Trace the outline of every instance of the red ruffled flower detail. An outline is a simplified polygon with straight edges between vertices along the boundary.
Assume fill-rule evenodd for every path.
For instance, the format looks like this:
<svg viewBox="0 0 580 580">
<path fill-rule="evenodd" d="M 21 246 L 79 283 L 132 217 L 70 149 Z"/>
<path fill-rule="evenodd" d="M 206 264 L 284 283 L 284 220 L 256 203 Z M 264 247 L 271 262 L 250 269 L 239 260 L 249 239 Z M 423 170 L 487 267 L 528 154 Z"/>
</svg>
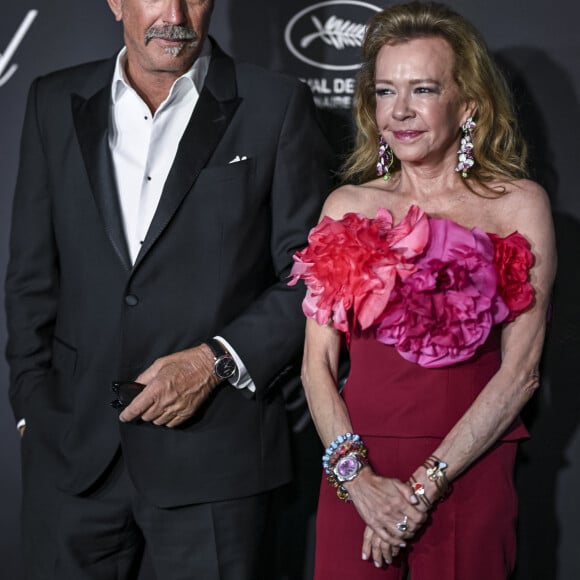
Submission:
<svg viewBox="0 0 580 580">
<path fill-rule="evenodd" d="M 534 259 L 528 243 L 517 231 L 503 239 L 475 228 L 470 230 L 449 220 L 429 218 L 418 207 L 412 206 L 404 219 L 394 227 L 391 213 L 381 208 L 374 220 L 351 212 L 338 221 L 326 217 L 311 231 L 308 247 L 294 255 L 291 286 L 302 278 L 308 289 L 302 306 L 305 314 L 320 324 L 332 323 L 334 327 L 348 334 L 356 327 L 363 329 L 375 326 L 377 340 L 395 347 L 404 358 L 425 367 L 442 367 L 469 359 L 487 339 L 493 325 L 514 319 L 532 303 L 534 291 L 528 277 Z"/>
<path fill-rule="evenodd" d="M 469 359 L 486 340 L 493 325 L 503 321 L 510 312 L 497 292 L 496 270 L 493 262 L 494 248 L 488 236 L 482 231 L 476 228 L 469 230 L 449 220 L 430 219 L 431 237 L 426 253 L 417 262 L 418 270 L 399 284 L 391 295 L 391 299 L 377 329 L 377 340 L 395 347 L 404 358 L 428 368 L 445 366 Z"/>
<path fill-rule="evenodd" d="M 404 278 L 415 271 L 414 259 L 422 252 L 429 239 L 429 224 L 426 215 L 417 206 L 412 206 L 403 220 L 394 227 L 391 213 L 381 208 L 374 220 L 359 214 L 348 213 L 340 221 L 326 217 L 309 233 L 309 246 L 294 255 L 294 265 L 292 269 L 290 285 L 296 284 L 298 279 L 303 279 L 307 287 L 307 293 L 302 305 L 306 316 L 313 318 L 320 324 L 332 323 L 336 329 L 347 332 L 352 323 L 357 323 L 364 329 L 374 324 L 385 308 L 397 279 Z M 352 311 L 352 321 L 348 317 Z"/>
<path fill-rule="evenodd" d="M 500 237 L 495 234 L 488 234 L 494 245 L 494 260 L 498 275 L 498 291 L 511 312 L 505 320 L 510 322 L 531 305 L 534 297 L 534 291 L 532 286 L 529 282 L 529 271 L 533 264 L 534 260 L 529 243 L 519 232 L 515 232 L 504 238 Z"/>
</svg>

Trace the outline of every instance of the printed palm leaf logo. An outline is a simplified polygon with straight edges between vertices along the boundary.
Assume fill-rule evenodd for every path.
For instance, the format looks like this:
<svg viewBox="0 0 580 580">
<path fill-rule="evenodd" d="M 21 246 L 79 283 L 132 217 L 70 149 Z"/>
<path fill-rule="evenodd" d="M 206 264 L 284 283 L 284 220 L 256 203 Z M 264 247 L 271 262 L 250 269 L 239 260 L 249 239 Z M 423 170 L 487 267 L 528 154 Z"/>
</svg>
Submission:
<svg viewBox="0 0 580 580">
<path fill-rule="evenodd" d="M 316 16 L 311 16 L 312 21 L 317 31 L 302 38 L 300 44 L 302 48 L 306 48 L 315 40 L 319 38 L 328 45 L 332 46 L 339 50 L 349 47 L 361 47 L 366 29 L 366 25 L 362 24 L 357 24 L 350 21 L 341 19 L 334 16 L 329 17 L 324 26 Z"/>
</svg>

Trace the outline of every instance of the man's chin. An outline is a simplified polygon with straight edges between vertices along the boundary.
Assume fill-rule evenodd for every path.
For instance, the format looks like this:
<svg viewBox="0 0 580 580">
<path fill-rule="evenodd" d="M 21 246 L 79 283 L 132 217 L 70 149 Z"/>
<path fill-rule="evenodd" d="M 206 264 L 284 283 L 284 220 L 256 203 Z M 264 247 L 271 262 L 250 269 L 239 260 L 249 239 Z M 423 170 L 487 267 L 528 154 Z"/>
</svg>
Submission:
<svg viewBox="0 0 580 580">
<path fill-rule="evenodd" d="M 170 56 L 175 57 L 179 57 L 186 49 L 185 43 L 180 45 L 168 46 L 164 46 L 162 49 L 164 53 Z"/>
<path fill-rule="evenodd" d="M 179 75 L 183 74 L 188 71 L 196 60 L 196 56 L 187 51 L 183 50 L 176 54 L 171 51 L 165 51 L 160 55 L 158 55 L 154 62 L 151 63 L 152 69 L 160 73 L 175 73 Z"/>
<path fill-rule="evenodd" d="M 157 44 L 157 51 L 163 55 L 166 55 L 172 58 L 191 59 L 192 63 L 196 58 L 199 51 L 199 45 L 197 42 L 185 41 L 180 42 L 162 41 Z"/>
</svg>

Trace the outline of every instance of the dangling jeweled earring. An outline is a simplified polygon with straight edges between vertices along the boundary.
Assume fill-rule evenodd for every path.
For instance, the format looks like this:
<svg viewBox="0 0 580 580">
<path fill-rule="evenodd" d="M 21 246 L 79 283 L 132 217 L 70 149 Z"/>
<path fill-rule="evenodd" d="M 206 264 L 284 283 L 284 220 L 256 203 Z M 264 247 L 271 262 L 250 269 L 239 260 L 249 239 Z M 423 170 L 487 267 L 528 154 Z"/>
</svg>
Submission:
<svg viewBox="0 0 580 580">
<path fill-rule="evenodd" d="M 386 182 L 390 177 L 390 169 L 394 161 L 394 156 L 391 148 L 385 141 L 382 135 L 380 135 L 379 143 L 379 147 L 378 154 L 379 160 L 376 166 L 377 174 L 379 176 L 383 176 L 383 178 Z"/>
<path fill-rule="evenodd" d="M 477 126 L 470 115 L 461 127 L 462 133 L 460 148 L 458 151 L 458 164 L 455 170 L 461 173 L 462 178 L 467 178 L 470 170 L 475 163 L 473 153 L 472 131 Z"/>
</svg>

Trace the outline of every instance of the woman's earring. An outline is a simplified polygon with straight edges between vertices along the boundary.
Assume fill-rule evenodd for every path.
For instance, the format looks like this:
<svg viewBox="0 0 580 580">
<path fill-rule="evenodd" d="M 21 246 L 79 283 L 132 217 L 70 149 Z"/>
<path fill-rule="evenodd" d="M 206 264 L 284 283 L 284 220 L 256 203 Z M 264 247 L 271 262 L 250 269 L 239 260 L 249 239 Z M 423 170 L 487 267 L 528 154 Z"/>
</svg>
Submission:
<svg viewBox="0 0 580 580">
<path fill-rule="evenodd" d="M 471 116 L 469 116 L 461 128 L 462 132 L 461 144 L 458 153 L 458 164 L 455 170 L 461 173 L 462 178 L 467 178 L 470 170 L 475 163 L 473 153 L 472 131 L 476 126 L 476 124 Z"/>
<path fill-rule="evenodd" d="M 392 150 L 389 145 L 385 142 L 383 137 L 384 136 L 380 135 L 379 143 L 379 147 L 378 154 L 379 160 L 376 166 L 377 174 L 379 176 L 383 176 L 383 178 L 386 182 L 390 177 L 390 169 L 394 161 L 394 156 Z"/>
</svg>

